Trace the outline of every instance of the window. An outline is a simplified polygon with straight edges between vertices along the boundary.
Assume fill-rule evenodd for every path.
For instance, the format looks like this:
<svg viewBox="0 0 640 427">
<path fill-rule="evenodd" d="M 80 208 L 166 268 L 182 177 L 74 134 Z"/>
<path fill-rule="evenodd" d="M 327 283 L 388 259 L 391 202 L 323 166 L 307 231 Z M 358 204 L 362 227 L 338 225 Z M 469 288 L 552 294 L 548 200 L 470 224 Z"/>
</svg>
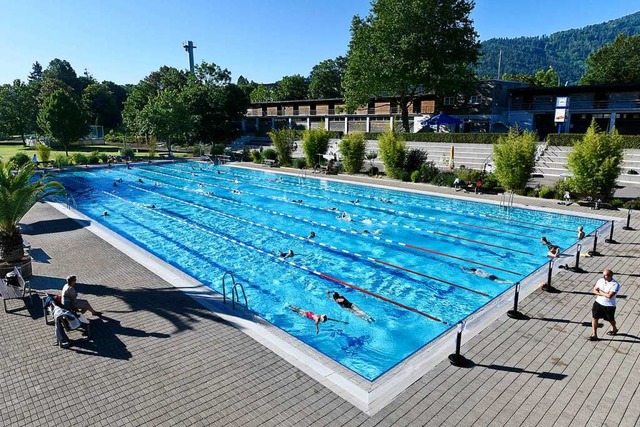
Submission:
<svg viewBox="0 0 640 427">
<path fill-rule="evenodd" d="M 480 104 L 482 100 L 482 96 L 478 96 L 480 95 L 476 96 L 471 96 L 470 99 L 470 103 L 473 104 Z"/>
<path fill-rule="evenodd" d="M 447 106 L 454 105 L 455 103 L 455 98 L 451 96 L 447 97 L 444 97 L 443 103 Z"/>
</svg>

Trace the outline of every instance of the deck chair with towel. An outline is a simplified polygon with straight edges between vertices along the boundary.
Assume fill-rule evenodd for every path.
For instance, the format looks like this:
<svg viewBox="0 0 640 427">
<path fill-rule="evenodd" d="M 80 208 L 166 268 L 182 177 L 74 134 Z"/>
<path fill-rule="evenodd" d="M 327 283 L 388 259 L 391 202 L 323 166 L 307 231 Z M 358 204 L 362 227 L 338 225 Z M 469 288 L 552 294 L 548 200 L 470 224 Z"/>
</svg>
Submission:
<svg viewBox="0 0 640 427">
<path fill-rule="evenodd" d="M 67 333 L 74 330 L 80 330 L 85 337 L 90 338 L 90 321 L 81 313 L 62 305 L 60 295 L 54 295 L 47 293 L 42 298 L 43 310 L 45 323 L 49 325 L 55 325 L 55 329 L 56 345 L 65 346 L 69 341 Z"/>
</svg>

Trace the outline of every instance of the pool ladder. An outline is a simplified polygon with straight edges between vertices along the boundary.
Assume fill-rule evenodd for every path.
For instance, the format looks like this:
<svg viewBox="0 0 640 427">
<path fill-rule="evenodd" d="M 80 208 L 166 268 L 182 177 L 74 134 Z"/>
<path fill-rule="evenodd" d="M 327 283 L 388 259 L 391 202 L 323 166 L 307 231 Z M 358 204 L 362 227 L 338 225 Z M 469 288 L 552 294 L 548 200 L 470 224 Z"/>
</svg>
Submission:
<svg viewBox="0 0 640 427">
<path fill-rule="evenodd" d="M 223 298 L 223 303 L 227 304 L 226 303 L 226 293 L 225 280 L 227 275 L 231 276 L 232 284 L 231 292 L 232 296 L 231 300 L 232 302 L 232 306 L 235 310 L 235 305 L 236 301 L 240 304 L 238 288 L 242 291 L 244 302 L 245 308 L 248 308 L 248 305 L 246 295 L 244 288 L 242 284 L 238 282 L 236 283 L 233 273 L 230 270 L 224 273 L 222 278 Z"/>
<path fill-rule="evenodd" d="M 505 193 L 507 192 L 501 194 L 500 205 L 500 207 L 509 208 L 513 207 L 514 192 L 512 191 L 508 193 Z"/>
</svg>

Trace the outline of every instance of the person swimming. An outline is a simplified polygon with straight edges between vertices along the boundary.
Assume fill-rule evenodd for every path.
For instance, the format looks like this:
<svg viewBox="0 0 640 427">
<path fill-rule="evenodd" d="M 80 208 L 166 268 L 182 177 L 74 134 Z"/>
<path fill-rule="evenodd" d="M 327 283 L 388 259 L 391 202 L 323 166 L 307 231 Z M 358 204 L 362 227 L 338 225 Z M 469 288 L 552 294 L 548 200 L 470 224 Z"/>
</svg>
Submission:
<svg viewBox="0 0 640 427">
<path fill-rule="evenodd" d="M 373 318 L 343 296 L 336 292 L 327 291 L 328 299 L 333 299 L 339 306 L 346 309 L 350 311 L 358 317 L 364 320 L 369 323 L 375 322 Z"/>
<path fill-rule="evenodd" d="M 284 259 L 292 257 L 295 255 L 294 251 L 290 249 L 288 252 L 279 252 L 279 256 L 283 258 Z"/>
<path fill-rule="evenodd" d="M 337 217 L 337 219 L 347 221 L 352 221 L 352 220 L 349 214 L 345 211 L 343 211 L 340 216 Z"/>
<path fill-rule="evenodd" d="M 541 243 L 546 245 L 548 249 L 548 254 L 547 254 L 549 257 L 556 258 L 560 256 L 560 248 L 557 246 L 548 241 L 547 238 L 543 236 L 542 238 L 541 236 Z"/>
<path fill-rule="evenodd" d="M 461 269 L 465 272 L 477 275 L 477 276 L 485 278 L 498 283 L 513 283 L 513 282 L 505 280 L 500 279 L 496 276 L 485 271 L 481 269 L 478 269 L 474 267 L 468 267 L 462 266 Z"/>
<path fill-rule="evenodd" d="M 329 320 L 326 314 L 316 314 L 311 311 L 305 310 L 299 307 L 290 305 L 287 307 L 292 311 L 298 313 L 302 317 L 307 318 L 314 321 L 316 332 L 317 335 L 319 332 L 319 323 L 321 322 L 325 323 L 328 319 Z"/>
<path fill-rule="evenodd" d="M 308 234 L 307 239 L 312 239 L 316 237 L 316 233 L 313 231 L 311 231 L 309 235 Z"/>
</svg>

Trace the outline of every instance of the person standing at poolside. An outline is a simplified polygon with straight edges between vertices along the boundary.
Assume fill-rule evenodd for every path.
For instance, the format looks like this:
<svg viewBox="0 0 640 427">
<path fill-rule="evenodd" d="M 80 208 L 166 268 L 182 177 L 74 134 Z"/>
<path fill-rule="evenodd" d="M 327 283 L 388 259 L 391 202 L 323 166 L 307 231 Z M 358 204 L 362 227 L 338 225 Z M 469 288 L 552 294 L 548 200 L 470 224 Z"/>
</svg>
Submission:
<svg viewBox="0 0 640 427">
<path fill-rule="evenodd" d="M 592 308 L 592 334 L 588 339 L 592 341 L 598 341 L 597 331 L 599 318 L 607 321 L 611 324 L 612 328 L 607 334 L 613 336 L 619 332 L 615 320 L 616 298 L 621 286 L 613 277 L 613 272 L 609 269 L 603 270 L 603 277 L 599 279 L 593 289 L 593 293 L 597 296 Z"/>
</svg>

